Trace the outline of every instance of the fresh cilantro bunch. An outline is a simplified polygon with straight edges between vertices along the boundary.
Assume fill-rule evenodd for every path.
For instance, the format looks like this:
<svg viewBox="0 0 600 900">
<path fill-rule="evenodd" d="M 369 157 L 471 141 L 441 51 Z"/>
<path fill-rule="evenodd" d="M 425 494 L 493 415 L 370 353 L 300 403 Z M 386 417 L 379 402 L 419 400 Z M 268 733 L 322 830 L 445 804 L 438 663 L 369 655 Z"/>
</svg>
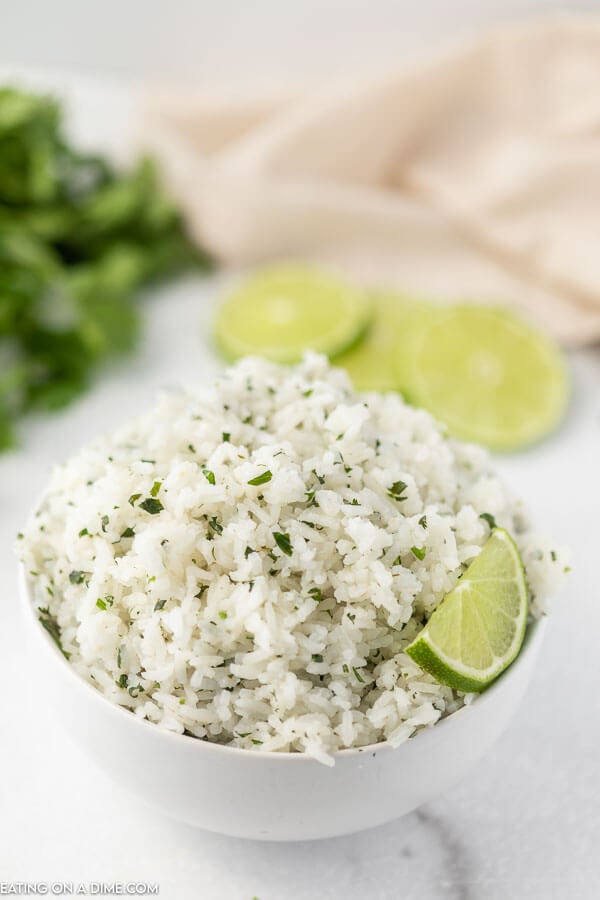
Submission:
<svg viewBox="0 0 600 900">
<path fill-rule="evenodd" d="M 138 315 L 134 299 L 137 289 L 153 280 L 207 259 L 187 241 L 178 213 L 159 188 L 152 162 L 143 158 L 130 173 L 118 173 L 106 159 L 81 153 L 70 145 L 61 127 L 61 109 L 55 100 L 7 87 L 0 89 L 0 449 L 14 443 L 14 424 L 22 414 L 34 408 L 57 409 L 84 390 L 95 370 L 110 355 L 132 349 L 138 330 Z"/>
</svg>

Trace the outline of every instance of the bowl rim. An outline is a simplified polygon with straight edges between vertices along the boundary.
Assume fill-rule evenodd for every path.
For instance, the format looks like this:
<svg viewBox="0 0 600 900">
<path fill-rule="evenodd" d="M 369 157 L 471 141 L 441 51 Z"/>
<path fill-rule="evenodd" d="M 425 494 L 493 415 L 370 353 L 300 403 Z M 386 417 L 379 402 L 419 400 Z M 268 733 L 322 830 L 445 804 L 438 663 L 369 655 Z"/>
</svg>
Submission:
<svg viewBox="0 0 600 900">
<path fill-rule="evenodd" d="M 135 723 L 150 730 L 156 737 L 191 747 L 195 743 L 201 751 L 231 755 L 238 758 L 251 758 L 264 761 L 296 761 L 294 765 L 320 762 L 303 751 L 257 750 L 223 744 L 162 728 L 157 724 L 137 716 L 133 711 L 111 701 L 75 669 L 40 623 L 35 604 L 30 580 L 26 574 L 24 564 L 19 560 L 18 584 L 21 603 L 27 621 L 35 630 L 49 653 L 47 657 L 62 666 L 79 690 L 83 690 L 92 703 L 97 702 L 109 713 L 118 717 L 124 722 Z M 514 677 L 524 665 L 527 657 L 536 653 L 543 639 L 548 618 L 543 614 L 540 618 L 528 621 L 522 646 L 516 658 L 486 690 L 476 695 L 471 702 L 411 736 L 411 740 L 433 732 L 439 733 L 459 717 L 466 715 L 472 710 L 492 701 L 507 678 Z M 407 741 L 394 748 L 387 740 L 358 747 L 345 748 L 327 754 L 335 760 L 363 756 L 372 756 L 398 751 Z"/>
</svg>

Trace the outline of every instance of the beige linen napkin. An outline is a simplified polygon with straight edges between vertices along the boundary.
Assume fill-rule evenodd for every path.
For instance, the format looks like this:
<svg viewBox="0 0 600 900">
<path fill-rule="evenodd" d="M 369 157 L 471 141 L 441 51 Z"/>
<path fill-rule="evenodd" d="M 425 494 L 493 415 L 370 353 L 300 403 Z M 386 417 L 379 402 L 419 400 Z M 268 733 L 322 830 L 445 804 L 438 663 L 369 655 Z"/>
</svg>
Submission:
<svg viewBox="0 0 600 900">
<path fill-rule="evenodd" d="M 544 323 L 567 344 L 586 344 L 600 337 L 600 17 L 567 17 L 494 32 L 435 59 L 405 64 L 383 75 L 314 87 L 299 94 L 272 99 L 258 97 L 226 102 L 197 91 L 154 90 L 145 101 L 142 140 L 161 159 L 168 184 L 185 210 L 192 233 L 226 263 L 240 265 L 282 257 L 297 257 L 338 266 L 369 284 L 397 287 L 428 296 L 514 303 Z"/>
</svg>

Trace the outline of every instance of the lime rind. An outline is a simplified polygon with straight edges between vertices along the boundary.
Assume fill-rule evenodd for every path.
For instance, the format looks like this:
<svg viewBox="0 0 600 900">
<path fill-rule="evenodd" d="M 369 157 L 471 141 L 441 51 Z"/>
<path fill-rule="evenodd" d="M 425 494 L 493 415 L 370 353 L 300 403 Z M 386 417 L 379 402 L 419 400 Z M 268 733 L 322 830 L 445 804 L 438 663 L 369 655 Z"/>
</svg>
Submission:
<svg viewBox="0 0 600 900">
<path fill-rule="evenodd" d="M 461 692 L 480 692 L 490 685 L 515 660 L 523 643 L 528 614 L 528 591 L 523 563 L 513 539 L 506 530 L 498 528 L 494 531 L 479 555 L 468 568 L 456 586 L 443 600 L 422 631 L 406 650 L 411 658 L 438 681 Z M 471 657 L 479 650 L 481 656 L 492 660 L 486 665 L 474 665 L 461 658 L 465 647 L 465 633 L 471 637 Z M 510 576 L 491 575 L 494 554 L 501 565 L 504 556 Z M 497 655 L 492 644 L 508 632 L 511 636 L 503 652 Z M 468 593 L 480 592 L 480 599 L 466 608 Z M 508 599 L 516 609 L 516 615 L 509 616 L 505 607 Z M 502 585 L 508 590 L 503 593 L 496 590 L 485 587 L 491 584 Z M 487 608 L 483 616 L 480 611 L 482 599 Z"/>
</svg>

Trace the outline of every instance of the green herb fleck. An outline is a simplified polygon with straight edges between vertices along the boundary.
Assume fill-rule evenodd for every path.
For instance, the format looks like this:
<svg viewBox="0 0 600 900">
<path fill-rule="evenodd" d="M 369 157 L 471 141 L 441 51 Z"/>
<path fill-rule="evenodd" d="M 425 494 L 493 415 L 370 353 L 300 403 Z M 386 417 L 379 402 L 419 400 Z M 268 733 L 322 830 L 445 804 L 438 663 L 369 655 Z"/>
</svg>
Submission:
<svg viewBox="0 0 600 900">
<path fill-rule="evenodd" d="M 408 485 L 400 480 L 393 483 L 393 485 L 389 488 L 388 492 L 388 496 L 397 501 L 403 501 L 406 499 L 406 495 L 403 492 L 407 489 Z"/>
<path fill-rule="evenodd" d="M 223 527 L 218 521 L 216 517 L 210 517 L 208 524 L 210 529 L 215 533 L 219 535 L 223 534 Z"/>
<path fill-rule="evenodd" d="M 313 662 L 322 663 L 323 661 L 323 655 L 319 653 L 315 653 L 317 654 L 312 654 L 311 658 Z"/>
<path fill-rule="evenodd" d="M 106 531 L 107 526 L 109 523 L 109 516 L 107 515 L 103 515 L 101 521 L 101 528 L 103 533 L 107 532 Z"/>
<path fill-rule="evenodd" d="M 83 583 L 85 579 L 89 574 L 88 572 L 78 570 L 74 570 L 69 573 L 69 580 L 71 584 L 77 585 Z"/>
<path fill-rule="evenodd" d="M 154 611 L 158 611 L 162 609 L 163 609 L 166 604 L 166 598 L 162 598 L 162 599 L 157 600 L 154 606 Z"/>
<path fill-rule="evenodd" d="M 492 530 L 498 527 L 494 516 L 486 512 L 480 514 L 479 518 L 480 518 L 486 521 Z"/>
<path fill-rule="evenodd" d="M 150 492 L 151 497 L 156 498 L 161 488 L 162 482 L 158 480 L 154 482 Z"/>
<path fill-rule="evenodd" d="M 230 442 L 231 436 L 232 435 L 228 432 L 223 431 L 225 432 L 222 432 L 222 442 Z"/>
<path fill-rule="evenodd" d="M 226 620 L 228 616 L 227 612 L 222 610 L 218 612 L 219 619 Z"/>
<path fill-rule="evenodd" d="M 79 538 L 89 535 L 88 529 L 86 528 L 84 528 L 79 531 Z"/>
<path fill-rule="evenodd" d="M 552 550 L 550 553 L 551 560 L 554 562 L 556 561 L 557 557 L 556 551 Z"/>
<path fill-rule="evenodd" d="M 318 603 L 322 601 L 322 590 L 318 587 L 314 587 L 308 590 L 308 594 Z"/>
<path fill-rule="evenodd" d="M 202 467 L 202 472 L 207 481 L 212 485 L 215 485 L 216 481 L 214 473 L 210 470 L 205 467 Z"/>
<path fill-rule="evenodd" d="M 254 549 L 249 546 L 246 546 L 244 553 L 246 560 L 249 556 L 249 555 L 256 552 Z"/>
<path fill-rule="evenodd" d="M 160 513 L 164 509 L 163 505 L 160 500 L 152 497 L 149 497 L 139 504 L 139 507 L 143 509 L 150 514 L 153 515 Z"/>
<path fill-rule="evenodd" d="M 99 598 L 96 601 L 96 605 L 99 609 L 104 610 L 108 609 L 107 608 L 107 604 L 103 599 Z"/>
<path fill-rule="evenodd" d="M 356 678 L 359 682 L 364 684 L 365 683 L 363 678 L 361 677 L 360 673 L 356 667 L 352 667 L 352 670 Z"/>
<path fill-rule="evenodd" d="M 270 470 L 266 470 L 266 471 L 248 481 L 248 485 L 256 486 L 264 484 L 269 482 L 272 478 L 272 473 Z"/>
<path fill-rule="evenodd" d="M 40 608 L 38 610 L 38 618 L 41 624 L 55 643 L 63 655 L 68 660 L 71 654 L 64 650 L 62 645 L 60 628 L 55 617 L 50 612 L 48 608 Z"/>
<path fill-rule="evenodd" d="M 418 524 L 424 529 L 427 529 L 427 517 L 428 516 L 424 515 L 418 520 Z"/>
<path fill-rule="evenodd" d="M 139 696 L 139 694 L 144 692 L 143 686 L 141 684 L 137 684 L 128 688 L 128 692 L 131 697 L 135 699 Z"/>
<path fill-rule="evenodd" d="M 141 493 L 135 493 L 130 496 L 128 501 L 131 506 L 134 506 L 135 502 L 141 497 Z"/>
<path fill-rule="evenodd" d="M 121 673 L 120 677 L 119 678 L 116 682 L 117 686 L 124 689 L 127 687 L 128 683 L 128 677 L 126 673 Z"/>
<path fill-rule="evenodd" d="M 277 545 L 282 551 L 282 552 L 288 556 L 291 556 L 293 552 L 292 544 L 291 543 L 289 533 L 273 532 L 273 536 Z"/>
<path fill-rule="evenodd" d="M 412 546 L 411 551 L 416 558 L 420 560 L 423 560 L 426 554 L 426 548 L 422 547 Z"/>
</svg>

